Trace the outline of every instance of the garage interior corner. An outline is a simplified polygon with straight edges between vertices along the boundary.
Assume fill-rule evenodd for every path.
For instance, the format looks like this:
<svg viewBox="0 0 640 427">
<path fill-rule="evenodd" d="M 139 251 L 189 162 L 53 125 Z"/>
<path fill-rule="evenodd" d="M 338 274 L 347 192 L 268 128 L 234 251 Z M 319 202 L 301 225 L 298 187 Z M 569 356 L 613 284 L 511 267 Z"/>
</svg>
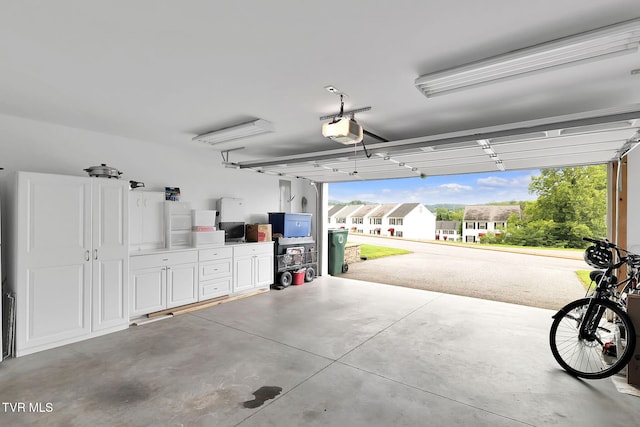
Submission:
<svg viewBox="0 0 640 427">
<path fill-rule="evenodd" d="M 613 380 L 585 381 L 568 376 L 555 362 L 547 346 L 552 310 L 326 276 L 300 286 L 293 286 L 282 292 L 267 292 L 92 339 L 5 361 L 0 367 L 1 425 L 130 426 L 154 425 L 249 426 L 425 426 L 602 425 L 635 426 L 640 415 L 637 397 L 617 391 Z"/>
</svg>

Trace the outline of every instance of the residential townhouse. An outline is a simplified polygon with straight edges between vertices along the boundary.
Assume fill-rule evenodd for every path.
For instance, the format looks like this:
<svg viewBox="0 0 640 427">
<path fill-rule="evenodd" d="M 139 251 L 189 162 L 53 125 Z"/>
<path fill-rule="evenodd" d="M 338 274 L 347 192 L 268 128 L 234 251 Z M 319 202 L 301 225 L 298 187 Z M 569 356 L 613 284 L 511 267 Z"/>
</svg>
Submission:
<svg viewBox="0 0 640 427">
<path fill-rule="evenodd" d="M 369 234 L 370 227 L 368 223 L 368 218 L 371 213 L 376 210 L 379 205 L 371 204 L 365 205 L 360 205 L 360 209 L 353 212 L 347 222 L 350 224 L 349 231 L 355 233 L 364 233 Z"/>
<path fill-rule="evenodd" d="M 339 228 L 345 224 L 338 224 L 337 219 L 339 216 L 339 212 L 347 206 L 343 204 L 338 205 L 334 205 L 330 206 L 327 212 L 327 216 L 326 216 L 329 229 L 330 228 Z"/>
<path fill-rule="evenodd" d="M 446 221 L 436 221 L 436 240 L 440 240 L 457 241 L 461 240 L 460 227 L 460 221 Z"/>
<path fill-rule="evenodd" d="M 387 215 L 386 219 L 387 229 L 387 233 L 392 236 L 424 240 L 431 240 L 435 239 L 435 228 L 436 216 L 423 205 L 419 203 L 405 203 L 398 206 Z"/>
<path fill-rule="evenodd" d="M 490 232 L 500 235 L 500 230 L 506 228 L 508 219 L 511 214 L 521 215 L 521 210 L 519 205 L 494 206 L 484 206 L 466 206 L 463 215 L 463 241 L 468 242 L 478 242 L 480 237 Z"/>
<path fill-rule="evenodd" d="M 435 215 L 420 203 L 389 204 L 337 205 L 330 207 L 327 218 L 329 228 L 341 228 L 348 229 L 350 233 L 370 234 L 401 237 L 425 240 L 435 240 Z"/>
</svg>

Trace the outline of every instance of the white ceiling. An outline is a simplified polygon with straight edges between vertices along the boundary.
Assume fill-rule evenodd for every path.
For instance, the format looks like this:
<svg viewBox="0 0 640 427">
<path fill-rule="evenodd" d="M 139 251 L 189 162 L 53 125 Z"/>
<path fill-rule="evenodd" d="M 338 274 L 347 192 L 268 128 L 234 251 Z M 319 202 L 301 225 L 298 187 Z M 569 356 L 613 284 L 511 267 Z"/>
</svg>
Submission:
<svg viewBox="0 0 640 427">
<path fill-rule="evenodd" d="M 640 3 L 636 0 L 576 0 L 525 2 L 506 0 L 411 1 L 327 0 L 321 2 L 279 1 L 165 1 L 151 0 L 96 2 L 61 0 L 53 2 L 0 0 L 0 113 L 196 150 L 220 160 L 218 152 L 245 147 L 229 153 L 229 160 L 264 172 L 303 177 L 322 182 L 492 171 L 497 171 L 495 163 L 478 145 L 477 139 L 488 139 L 507 170 L 608 162 L 640 126 L 640 78 L 629 73 L 640 66 L 640 53 L 530 76 L 428 99 L 413 86 L 418 76 L 631 19 L 640 18 Z M 340 99 L 323 88 L 331 84 L 349 95 L 344 102 L 347 110 L 370 106 L 372 110 L 358 114 L 355 119 L 367 130 L 391 142 L 364 137 L 372 156 L 368 160 L 358 145 L 355 161 L 352 150 L 322 137 L 320 117 L 338 112 Z M 273 122 L 275 133 L 213 146 L 191 140 L 195 135 L 257 118 Z M 584 127 L 616 122 L 610 129 Z"/>
</svg>

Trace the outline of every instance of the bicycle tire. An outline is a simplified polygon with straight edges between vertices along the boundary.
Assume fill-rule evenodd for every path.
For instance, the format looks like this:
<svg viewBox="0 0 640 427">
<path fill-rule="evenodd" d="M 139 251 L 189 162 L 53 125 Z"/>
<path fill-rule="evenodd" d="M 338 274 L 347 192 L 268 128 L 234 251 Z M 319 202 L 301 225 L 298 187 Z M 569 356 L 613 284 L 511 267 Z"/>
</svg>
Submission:
<svg viewBox="0 0 640 427">
<path fill-rule="evenodd" d="M 594 313 L 600 308 L 605 309 L 597 329 L 597 339 L 579 339 L 579 329 L 582 318 L 591 299 L 585 298 L 570 303 L 560 310 L 554 317 L 549 336 L 551 350 L 556 361 L 569 373 L 577 377 L 589 379 L 599 379 L 608 377 L 615 374 L 624 368 L 632 357 L 635 347 L 636 336 L 632 321 L 624 310 L 613 302 L 608 300 L 595 300 Z M 606 310 L 612 312 L 615 316 L 609 316 Z M 613 322 L 609 319 L 618 319 Z"/>
</svg>

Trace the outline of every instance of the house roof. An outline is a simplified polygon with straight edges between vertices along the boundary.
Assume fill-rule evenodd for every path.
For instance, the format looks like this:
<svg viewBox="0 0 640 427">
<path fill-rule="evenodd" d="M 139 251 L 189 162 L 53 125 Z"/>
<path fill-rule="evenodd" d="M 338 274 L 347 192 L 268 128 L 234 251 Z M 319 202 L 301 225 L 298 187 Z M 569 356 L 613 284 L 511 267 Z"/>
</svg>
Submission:
<svg viewBox="0 0 640 427">
<path fill-rule="evenodd" d="M 369 217 L 376 218 L 381 218 L 385 216 L 392 211 L 393 211 L 398 204 L 381 204 L 383 205 L 379 205 L 377 209 L 370 214 Z"/>
<path fill-rule="evenodd" d="M 344 209 L 339 212 L 339 217 L 344 218 L 352 216 L 352 215 L 364 205 L 347 205 Z"/>
<path fill-rule="evenodd" d="M 436 221 L 436 229 L 439 230 L 457 230 L 459 226 L 460 222 L 461 221 Z"/>
<path fill-rule="evenodd" d="M 470 220 L 475 221 L 506 221 L 511 214 L 521 215 L 521 210 L 519 205 L 493 206 L 482 205 L 480 206 L 466 206 L 464 212 L 463 220 L 468 221 Z"/>
<path fill-rule="evenodd" d="M 336 205 L 330 206 L 328 212 L 327 216 L 330 217 L 334 216 L 336 214 L 346 206 L 347 205 L 341 204 L 340 205 Z"/>
<path fill-rule="evenodd" d="M 389 217 L 399 218 L 403 218 L 421 204 L 419 203 L 404 203 L 399 206 L 395 209 L 389 214 Z"/>
<path fill-rule="evenodd" d="M 374 204 L 369 204 L 367 205 L 363 205 L 358 211 L 354 213 L 354 217 L 356 213 L 358 217 L 364 217 L 376 210 L 379 206 L 380 205 Z"/>
</svg>

